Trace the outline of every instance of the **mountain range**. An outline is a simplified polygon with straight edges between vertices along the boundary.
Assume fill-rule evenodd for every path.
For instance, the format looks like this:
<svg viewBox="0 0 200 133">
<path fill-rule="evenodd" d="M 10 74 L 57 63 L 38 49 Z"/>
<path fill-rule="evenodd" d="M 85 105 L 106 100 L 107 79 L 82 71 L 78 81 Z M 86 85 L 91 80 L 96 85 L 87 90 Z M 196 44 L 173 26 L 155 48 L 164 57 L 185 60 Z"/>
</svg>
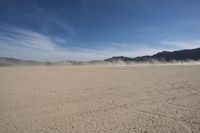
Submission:
<svg viewBox="0 0 200 133">
<path fill-rule="evenodd" d="M 106 59 L 104 60 L 107 62 L 115 62 L 119 61 L 128 62 L 151 62 L 156 61 L 163 62 L 180 61 L 187 61 L 191 60 L 195 61 L 200 60 L 200 48 L 195 48 L 197 49 L 187 49 L 175 51 L 169 52 L 171 51 L 165 51 L 157 53 L 153 55 L 149 55 L 137 57 L 133 58 L 121 56 L 114 57 Z"/>
<path fill-rule="evenodd" d="M 6 57 L 0 57 L 0 66 L 19 65 L 75 65 L 98 64 L 115 63 L 119 62 L 130 63 L 134 62 L 135 63 L 139 63 L 148 62 L 152 63 L 156 61 L 160 62 L 164 62 L 181 61 L 181 62 L 188 61 L 193 60 L 191 61 L 196 61 L 200 60 L 200 48 L 195 48 L 197 49 L 187 49 L 175 51 L 169 52 L 171 51 L 165 51 L 159 52 L 153 55 L 149 55 L 132 58 L 131 57 L 117 56 L 103 60 L 84 61 L 71 61 L 71 60 L 56 62 L 43 62 L 28 60 L 22 60 L 14 58 Z"/>
</svg>

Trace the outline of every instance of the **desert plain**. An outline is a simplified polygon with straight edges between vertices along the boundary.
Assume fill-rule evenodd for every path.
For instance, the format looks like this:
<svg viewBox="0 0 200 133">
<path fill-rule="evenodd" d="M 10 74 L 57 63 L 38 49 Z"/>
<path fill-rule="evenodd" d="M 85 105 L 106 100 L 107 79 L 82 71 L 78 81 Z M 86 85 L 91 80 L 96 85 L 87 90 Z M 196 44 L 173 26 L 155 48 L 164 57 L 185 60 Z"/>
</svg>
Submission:
<svg viewBox="0 0 200 133">
<path fill-rule="evenodd" d="M 96 133 L 162 133 L 200 133 L 200 65 L 189 65 L 141 65 L 119 66 L 92 66 L 88 65 L 82 66 L 32 66 L 0 67 L 0 133 Z"/>
</svg>

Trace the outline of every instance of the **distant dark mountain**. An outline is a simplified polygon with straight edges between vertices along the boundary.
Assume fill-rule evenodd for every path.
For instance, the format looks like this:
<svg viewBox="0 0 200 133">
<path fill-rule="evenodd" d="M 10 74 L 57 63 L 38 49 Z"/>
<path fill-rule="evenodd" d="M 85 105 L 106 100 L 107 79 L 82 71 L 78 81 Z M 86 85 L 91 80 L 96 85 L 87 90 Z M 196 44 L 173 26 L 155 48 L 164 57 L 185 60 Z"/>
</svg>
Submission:
<svg viewBox="0 0 200 133">
<path fill-rule="evenodd" d="M 47 61 L 49 62 L 43 62 L 28 60 L 23 60 L 14 58 L 6 57 L 0 57 L 0 66 L 9 66 L 24 65 L 49 65 L 47 66 L 54 65 L 90 65 L 103 64 L 106 62 L 102 60 L 83 61 L 77 61 L 69 60 L 63 61 L 51 62 Z"/>
<path fill-rule="evenodd" d="M 190 49 L 175 51 L 171 52 L 167 51 L 160 52 L 151 56 L 147 56 L 137 57 L 133 59 L 136 62 L 143 62 L 155 60 L 163 62 L 176 61 L 184 61 L 193 60 L 195 61 L 200 60 L 200 48 L 195 48 L 197 49 Z"/>
<path fill-rule="evenodd" d="M 194 61 L 200 60 L 200 48 L 195 48 L 197 49 L 190 49 L 175 51 L 171 52 L 167 51 L 160 52 L 155 54 L 151 56 L 144 56 L 132 58 L 128 57 L 121 56 L 117 56 L 103 60 L 84 61 L 71 61 L 71 60 L 55 62 L 42 62 L 27 60 L 22 60 L 14 58 L 4 57 L 0 57 L 0 66 L 20 65 L 89 65 L 113 63 L 124 62 L 128 64 L 134 62 L 151 62 L 158 61 L 162 62 L 181 61 L 195 60 Z"/>
<path fill-rule="evenodd" d="M 15 58 L 1 57 L 0 58 L 0 65 L 2 66 L 6 65 L 17 64 L 21 62 L 21 60 Z"/>
<path fill-rule="evenodd" d="M 4 66 L 15 65 L 22 65 L 20 64 L 26 65 L 31 64 L 29 65 L 35 64 L 39 64 L 40 62 L 26 60 L 22 60 L 14 58 L 6 57 L 0 57 L 0 66 Z"/>
<path fill-rule="evenodd" d="M 0 63 L 6 62 L 11 63 L 20 63 L 21 61 L 21 60 L 14 58 L 4 57 L 0 57 Z"/>
<path fill-rule="evenodd" d="M 114 62 L 112 63 L 122 61 L 124 62 L 127 62 L 134 61 L 133 58 L 121 56 L 118 56 L 110 58 L 104 60 L 104 61 L 109 62 Z"/>
<path fill-rule="evenodd" d="M 118 57 L 114 57 L 107 59 L 104 60 L 107 62 L 115 62 L 120 61 L 129 62 L 133 61 L 131 62 L 146 62 L 159 61 L 163 62 L 178 61 L 184 61 L 193 60 L 195 61 L 200 60 L 200 48 L 195 48 L 197 49 L 188 49 L 176 51 L 171 52 L 167 51 L 160 52 L 155 54 L 151 56 L 145 56 L 137 57 L 133 58 L 120 56 Z"/>
</svg>

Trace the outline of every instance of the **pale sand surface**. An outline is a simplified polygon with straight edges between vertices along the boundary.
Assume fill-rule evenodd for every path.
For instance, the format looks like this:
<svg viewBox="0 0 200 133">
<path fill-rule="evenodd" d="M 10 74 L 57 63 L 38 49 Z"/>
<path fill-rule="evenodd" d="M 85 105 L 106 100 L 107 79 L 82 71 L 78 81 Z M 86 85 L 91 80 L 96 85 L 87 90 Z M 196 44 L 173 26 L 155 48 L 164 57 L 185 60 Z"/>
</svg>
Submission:
<svg viewBox="0 0 200 133">
<path fill-rule="evenodd" d="M 106 132 L 121 133 L 131 133 L 138 132 L 149 133 L 153 132 L 170 133 L 200 133 L 200 65 L 163 65 L 161 66 L 52 66 L 48 67 L 43 66 L 27 67 L 0 67 L 0 133 L 80 133 Z"/>
</svg>

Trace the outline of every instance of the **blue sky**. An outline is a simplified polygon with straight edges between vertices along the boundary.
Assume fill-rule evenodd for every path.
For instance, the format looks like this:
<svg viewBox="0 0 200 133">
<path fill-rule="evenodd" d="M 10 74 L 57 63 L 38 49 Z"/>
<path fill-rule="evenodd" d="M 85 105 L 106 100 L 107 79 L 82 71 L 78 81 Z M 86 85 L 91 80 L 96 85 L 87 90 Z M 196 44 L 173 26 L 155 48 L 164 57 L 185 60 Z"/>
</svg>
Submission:
<svg viewBox="0 0 200 133">
<path fill-rule="evenodd" d="M 165 50 L 170 50 L 187 49 L 200 47 L 200 0 L 0 0 L 0 56 L 13 57 L 22 59 L 39 60 L 45 61 L 48 60 L 52 61 L 63 60 L 84 60 L 103 59 L 115 56 L 127 56 L 132 57 L 151 54 Z"/>
</svg>

